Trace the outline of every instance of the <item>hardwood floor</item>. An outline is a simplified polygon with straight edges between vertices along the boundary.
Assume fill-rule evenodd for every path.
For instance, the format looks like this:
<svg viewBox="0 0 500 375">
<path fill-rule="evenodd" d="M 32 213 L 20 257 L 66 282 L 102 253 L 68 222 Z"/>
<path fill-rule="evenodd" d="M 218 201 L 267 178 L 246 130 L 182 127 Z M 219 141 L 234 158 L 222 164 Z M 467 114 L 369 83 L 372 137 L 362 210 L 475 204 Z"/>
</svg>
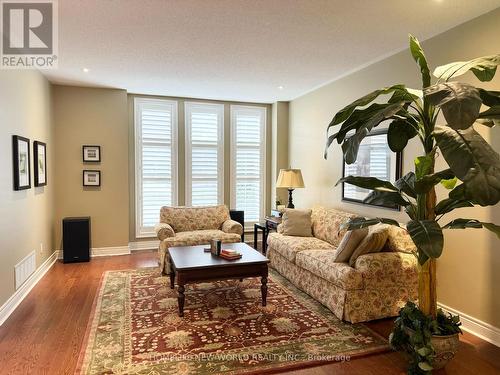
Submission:
<svg viewBox="0 0 500 375">
<path fill-rule="evenodd" d="M 0 374 L 73 374 L 95 296 L 103 271 L 156 266 L 156 252 L 146 251 L 123 256 L 94 258 L 90 263 L 64 264 L 58 261 L 32 291 L 5 323 L 0 328 Z M 443 370 L 435 374 L 500 374 L 500 349 L 472 335 L 466 333 L 461 338 L 461 347 L 458 356 Z M 348 362 L 330 364 L 322 366 L 289 372 L 298 375 L 327 374 L 403 374 L 405 370 L 405 362 L 400 354 L 391 352 L 354 359 Z M 387 337 L 391 329 L 392 319 L 367 323 L 367 326 Z"/>
</svg>

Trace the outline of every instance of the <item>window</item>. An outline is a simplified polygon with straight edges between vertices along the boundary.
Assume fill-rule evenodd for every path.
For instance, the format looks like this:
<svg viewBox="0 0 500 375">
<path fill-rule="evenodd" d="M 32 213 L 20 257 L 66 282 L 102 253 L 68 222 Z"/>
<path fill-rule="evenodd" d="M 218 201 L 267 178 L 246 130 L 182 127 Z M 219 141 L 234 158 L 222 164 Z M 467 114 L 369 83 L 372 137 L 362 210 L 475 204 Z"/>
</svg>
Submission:
<svg viewBox="0 0 500 375">
<path fill-rule="evenodd" d="M 266 120 L 266 108 L 249 106 L 231 106 L 231 206 L 237 209 L 245 211 L 245 220 L 248 224 L 260 221 L 264 217 L 265 191 L 265 142 Z"/>
<path fill-rule="evenodd" d="M 214 205 L 223 203 L 223 125 L 224 105 L 218 104 L 187 102 L 185 106 L 186 141 L 186 206 L 197 206 Z"/>
<path fill-rule="evenodd" d="M 389 181 L 393 183 L 398 179 L 401 174 L 401 154 L 392 152 L 387 143 L 387 134 L 385 130 L 373 132 L 364 138 L 360 144 L 357 159 L 354 163 L 349 165 L 344 162 L 344 176 L 352 176 L 375 177 L 382 180 Z M 367 196 L 371 191 L 348 183 L 343 183 L 343 200 L 362 203 Z M 390 208 L 398 208 L 394 206 L 383 206 Z"/>
<path fill-rule="evenodd" d="M 134 104 L 135 112 L 136 192 L 136 237 L 149 237 L 154 235 L 154 227 L 159 221 L 160 208 L 165 205 L 177 205 L 177 103 L 173 101 L 142 98 L 135 98 Z"/>
</svg>

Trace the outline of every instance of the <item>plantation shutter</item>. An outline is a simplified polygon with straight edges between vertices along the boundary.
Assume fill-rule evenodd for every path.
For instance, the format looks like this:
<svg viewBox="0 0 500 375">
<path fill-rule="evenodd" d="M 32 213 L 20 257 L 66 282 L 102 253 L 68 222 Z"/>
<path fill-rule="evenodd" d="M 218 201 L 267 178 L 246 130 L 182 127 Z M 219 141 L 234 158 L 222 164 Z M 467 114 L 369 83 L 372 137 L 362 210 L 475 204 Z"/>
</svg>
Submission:
<svg viewBox="0 0 500 375">
<path fill-rule="evenodd" d="M 137 203 L 136 207 L 137 215 L 136 222 L 139 236 L 153 233 L 153 228 L 159 221 L 160 208 L 165 205 L 176 205 L 176 173 L 177 168 L 176 157 L 176 140 L 177 106 L 175 102 L 163 100 L 136 98 L 135 104 L 136 116 L 136 129 L 137 191 Z"/>
<path fill-rule="evenodd" d="M 186 172 L 187 176 L 186 193 L 187 204 L 193 206 L 199 206 L 216 205 L 223 202 L 223 105 L 203 103 L 186 103 L 186 149 L 187 153 L 186 162 Z"/>
<path fill-rule="evenodd" d="M 264 174 L 265 136 L 265 117 L 266 109 L 261 107 L 255 107 L 231 106 L 232 149 L 232 169 L 231 173 L 232 177 L 232 206 L 245 212 L 245 221 L 248 223 L 254 223 L 259 221 L 263 218 L 264 202 Z"/>
</svg>

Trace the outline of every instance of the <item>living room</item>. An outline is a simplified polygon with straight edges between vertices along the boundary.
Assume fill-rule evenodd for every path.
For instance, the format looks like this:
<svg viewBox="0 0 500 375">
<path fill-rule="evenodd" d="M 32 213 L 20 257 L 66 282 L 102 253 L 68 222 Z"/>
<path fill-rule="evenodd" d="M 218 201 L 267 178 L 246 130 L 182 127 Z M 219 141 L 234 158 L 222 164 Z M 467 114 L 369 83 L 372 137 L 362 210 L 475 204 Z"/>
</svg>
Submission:
<svg viewBox="0 0 500 375">
<path fill-rule="evenodd" d="M 499 265 L 500 207 L 498 110 L 500 106 L 499 50 L 500 4 L 499 0 L 461 1 L 444 0 L 363 2 L 274 0 L 270 1 L 52 1 L 30 2 L 3 0 L 0 84 L 1 203 L 0 294 L 0 373 L 18 374 L 187 373 L 398 373 L 494 374 L 500 372 L 500 286 Z"/>
</svg>

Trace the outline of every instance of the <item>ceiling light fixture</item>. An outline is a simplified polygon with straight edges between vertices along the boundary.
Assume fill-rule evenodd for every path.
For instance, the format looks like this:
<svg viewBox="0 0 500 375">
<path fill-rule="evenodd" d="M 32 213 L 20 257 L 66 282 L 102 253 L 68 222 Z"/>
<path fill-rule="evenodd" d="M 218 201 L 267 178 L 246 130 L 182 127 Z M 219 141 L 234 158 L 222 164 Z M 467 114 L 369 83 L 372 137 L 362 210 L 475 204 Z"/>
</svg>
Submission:
<svg viewBox="0 0 500 375">
<path fill-rule="evenodd" d="M 280 90 L 283 90 L 284 88 L 284 87 L 280 85 L 281 86 L 278 86 L 279 91 Z"/>
<path fill-rule="evenodd" d="M 90 70 L 88 68 L 84 68 L 81 70 L 85 73 L 88 73 Z"/>
</svg>

